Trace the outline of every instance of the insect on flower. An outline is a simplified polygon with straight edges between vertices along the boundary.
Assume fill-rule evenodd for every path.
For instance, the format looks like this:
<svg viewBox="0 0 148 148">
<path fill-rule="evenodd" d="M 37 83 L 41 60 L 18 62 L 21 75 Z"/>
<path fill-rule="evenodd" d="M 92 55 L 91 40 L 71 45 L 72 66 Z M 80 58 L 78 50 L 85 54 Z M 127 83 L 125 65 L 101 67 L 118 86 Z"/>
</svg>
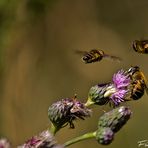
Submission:
<svg viewBox="0 0 148 148">
<path fill-rule="evenodd" d="M 69 123 L 70 127 L 70 128 L 74 128 L 75 127 L 73 121 L 77 119 L 82 119 L 83 121 L 86 117 L 90 117 L 91 111 L 91 110 L 86 107 L 85 107 L 84 103 L 82 103 L 76 99 L 76 95 L 74 98 L 65 98 L 59 101 L 54 103 L 49 107 L 48 112 L 48 116 L 50 120 L 57 129 L 59 129 L 68 125 Z"/>
<path fill-rule="evenodd" d="M 92 63 L 100 61 L 104 58 L 106 58 L 120 62 L 121 60 L 121 58 L 107 54 L 102 50 L 100 49 L 92 49 L 89 51 L 81 51 L 77 50 L 76 53 L 82 55 L 82 60 L 85 64 Z"/>
<path fill-rule="evenodd" d="M 133 44 L 132 45 L 134 50 L 139 53 L 147 54 L 148 52 L 148 40 L 137 40 L 133 41 Z"/>
<path fill-rule="evenodd" d="M 144 74 L 140 69 L 138 66 L 133 66 L 129 68 L 128 72 L 130 76 L 132 83 L 131 81 L 132 86 L 130 99 L 131 97 L 134 101 L 135 100 L 139 99 L 144 95 L 145 89 L 148 95 L 148 87 L 146 78 Z"/>
</svg>

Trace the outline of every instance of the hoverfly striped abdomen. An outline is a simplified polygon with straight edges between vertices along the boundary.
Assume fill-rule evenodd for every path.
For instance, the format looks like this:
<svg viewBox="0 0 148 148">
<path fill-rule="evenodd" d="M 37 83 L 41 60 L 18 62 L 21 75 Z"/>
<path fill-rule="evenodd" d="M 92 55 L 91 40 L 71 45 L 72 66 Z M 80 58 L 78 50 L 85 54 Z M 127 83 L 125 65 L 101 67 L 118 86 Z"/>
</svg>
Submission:
<svg viewBox="0 0 148 148">
<path fill-rule="evenodd" d="M 144 94 L 145 89 L 145 85 L 142 84 L 144 83 L 142 83 L 138 80 L 134 82 L 133 81 L 133 85 L 132 83 L 133 87 L 131 91 L 131 96 L 130 96 L 133 100 L 137 100 L 141 98 Z"/>
<path fill-rule="evenodd" d="M 131 67 L 128 71 L 129 74 L 131 78 L 132 83 L 131 81 L 132 88 L 131 89 L 131 94 L 130 98 L 134 99 L 132 100 L 137 100 L 141 98 L 144 94 L 145 90 L 147 90 L 147 82 L 145 76 L 138 66 L 133 66 L 135 67 Z"/>
<path fill-rule="evenodd" d="M 136 40 L 132 43 L 134 44 L 132 45 L 134 50 L 139 53 L 143 53 L 147 54 L 148 52 L 148 40 Z"/>
<path fill-rule="evenodd" d="M 103 56 L 104 56 L 104 52 L 101 50 L 92 49 L 91 51 L 90 49 L 90 51 L 83 55 L 82 60 L 86 63 L 91 63 L 96 62 L 102 60 Z"/>
</svg>

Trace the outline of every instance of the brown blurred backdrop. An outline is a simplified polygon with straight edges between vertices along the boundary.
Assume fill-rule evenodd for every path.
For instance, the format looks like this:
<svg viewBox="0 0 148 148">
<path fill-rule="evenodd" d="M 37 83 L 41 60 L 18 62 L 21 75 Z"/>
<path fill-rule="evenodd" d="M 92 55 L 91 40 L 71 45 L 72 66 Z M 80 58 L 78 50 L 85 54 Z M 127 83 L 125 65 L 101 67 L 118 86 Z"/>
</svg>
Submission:
<svg viewBox="0 0 148 148">
<path fill-rule="evenodd" d="M 139 0 L 123 0 L 125 1 L 113 0 L 109 1 L 105 0 L 61 0 L 17 0 L 13 1 L 5 0 L 0 0 L 0 81 L 0 95 L 1 99 L 0 110 L 0 136 L 5 136 L 10 139 L 14 146 L 21 144 L 30 137 L 47 128 L 50 124 L 47 115 L 48 106 L 61 98 L 70 97 L 77 93 L 79 98 L 85 101 L 89 88 L 97 83 L 108 82 L 111 78 L 113 73 L 122 68 L 128 68 L 132 65 L 139 65 L 148 77 L 148 69 L 147 67 L 148 55 L 141 55 L 134 52 L 131 46 L 132 41 L 136 39 L 148 39 L 148 22 L 147 18 L 148 10 L 148 0 Z M 113 148 L 129 148 L 138 147 L 137 141 L 148 139 L 148 128 L 147 124 L 148 104 L 146 93 L 143 98 L 138 101 L 126 103 L 133 109 L 133 115 L 127 124 L 120 132 L 116 134 L 114 142 L 106 147 Z M 89 131 L 94 131 L 97 125 L 97 121 L 102 112 L 102 107 L 96 106 L 92 118 L 85 121 L 80 121 L 76 122 L 76 129 L 72 130 L 67 127 L 61 130 L 56 136 L 58 141 L 62 143 L 71 138 Z M 103 49 L 108 53 L 121 57 L 124 61 L 120 63 L 107 60 L 103 60 L 99 63 L 86 65 L 81 61 L 80 56 L 75 54 L 75 49 L 84 50 L 88 50 L 92 48 L 98 48 Z M 94 140 L 88 140 L 72 145 L 71 148 L 80 148 L 85 146 L 85 148 L 94 147 L 103 147 Z"/>
</svg>

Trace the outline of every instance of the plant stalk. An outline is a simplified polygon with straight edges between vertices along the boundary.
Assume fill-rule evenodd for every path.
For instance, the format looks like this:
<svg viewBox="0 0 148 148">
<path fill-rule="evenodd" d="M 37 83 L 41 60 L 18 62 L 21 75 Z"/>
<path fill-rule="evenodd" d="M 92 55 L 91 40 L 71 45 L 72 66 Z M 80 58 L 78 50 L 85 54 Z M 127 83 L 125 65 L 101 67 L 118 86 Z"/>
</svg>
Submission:
<svg viewBox="0 0 148 148">
<path fill-rule="evenodd" d="M 70 140 L 65 143 L 64 144 L 65 147 L 67 147 L 73 144 L 81 141 L 84 140 L 92 138 L 95 138 L 96 136 L 96 131 L 94 132 L 87 133 L 85 134 Z"/>
</svg>

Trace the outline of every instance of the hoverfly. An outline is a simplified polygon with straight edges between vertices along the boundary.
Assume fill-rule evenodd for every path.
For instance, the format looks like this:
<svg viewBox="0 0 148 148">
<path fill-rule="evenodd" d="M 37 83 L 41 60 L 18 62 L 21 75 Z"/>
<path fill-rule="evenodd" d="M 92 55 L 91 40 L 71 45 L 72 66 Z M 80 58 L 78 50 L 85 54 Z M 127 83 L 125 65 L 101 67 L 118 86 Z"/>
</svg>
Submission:
<svg viewBox="0 0 148 148">
<path fill-rule="evenodd" d="M 147 81 L 144 74 L 143 73 L 138 66 L 134 66 L 134 67 L 129 68 L 128 72 L 131 78 L 131 82 L 132 80 L 131 85 L 132 85 L 131 88 L 132 86 L 131 91 L 130 98 L 134 99 L 132 100 L 137 100 L 141 98 L 144 94 L 145 91 L 145 89 L 148 95 L 148 90 Z"/>
<path fill-rule="evenodd" d="M 133 44 L 132 45 L 134 50 L 139 53 L 141 53 L 145 54 L 143 53 L 147 54 L 148 52 L 148 40 L 137 40 L 133 41 Z"/>
<path fill-rule="evenodd" d="M 118 61 L 120 62 L 121 60 L 121 58 L 107 54 L 102 50 L 98 49 L 92 49 L 89 51 L 78 51 L 77 49 L 76 53 L 82 55 L 82 61 L 86 64 L 100 61 L 104 58 L 106 58 Z"/>
</svg>

